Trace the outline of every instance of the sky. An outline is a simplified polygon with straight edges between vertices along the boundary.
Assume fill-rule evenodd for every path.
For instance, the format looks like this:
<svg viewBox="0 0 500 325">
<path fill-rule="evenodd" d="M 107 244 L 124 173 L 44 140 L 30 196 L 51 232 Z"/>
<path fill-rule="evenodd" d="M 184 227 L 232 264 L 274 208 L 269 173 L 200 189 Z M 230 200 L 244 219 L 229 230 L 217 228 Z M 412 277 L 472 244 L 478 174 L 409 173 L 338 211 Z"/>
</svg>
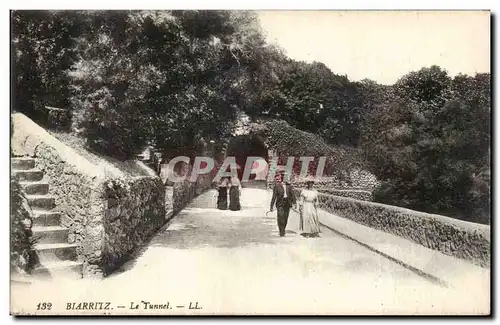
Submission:
<svg viewBox="0 0 500 325">
<path fill-rule="evenodd" d="M 305 62 L 320 61 L 327 65 L 335 74 L 346 75 L 351 81 L 358 81 L 367 78 L 382 84 L 392 84 L 406 73 L 433 65 L 437 65 L 447 70 L 451 76 L 461 73 L 472 75 L 483 72 L 490 72 L 490 12 L 485 11 L 319 11 L 261 11 L 258 16 L 269 41 L 278 44 L 290 58 Z"/>
</svg>

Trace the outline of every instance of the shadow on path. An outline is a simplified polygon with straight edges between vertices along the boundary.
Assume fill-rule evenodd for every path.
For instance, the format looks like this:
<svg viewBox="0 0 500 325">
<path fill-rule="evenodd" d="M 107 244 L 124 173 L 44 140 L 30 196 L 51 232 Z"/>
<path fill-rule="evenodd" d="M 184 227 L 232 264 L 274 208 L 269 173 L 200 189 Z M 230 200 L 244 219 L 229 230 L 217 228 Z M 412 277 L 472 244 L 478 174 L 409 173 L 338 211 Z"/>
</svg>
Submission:
<svg viewBox="0 0 500 325">
<path fill-rule="evenodd" d="M 213 191 L 208 191 L 195 198 L 189 205 L 175 216 L 165 225 L 148 241 L 139 249 L 130 255 L 129 260 L 107 277 L 118 275 L 129 270 L 135 266 L 142 255 L 150 248 L 161 248 L 191 250 L 209 248 L 238 248 L 250 245 L 255 246 L 266 244 L 271 245 L 283 243 L 283 238 L 278 237 L 277 224 L 275 214 L 266 215 L 267 210 L 263 207 L 265 198 L 259 197 L 252 197 L 252 192 L 246 192 L 251 195 L 242 200 L 242 211 L 220 210 L 211 207 L 214 196 Z M 286 234 L 294 234 L 294 231 L 288 230 Z"/>
</svg>

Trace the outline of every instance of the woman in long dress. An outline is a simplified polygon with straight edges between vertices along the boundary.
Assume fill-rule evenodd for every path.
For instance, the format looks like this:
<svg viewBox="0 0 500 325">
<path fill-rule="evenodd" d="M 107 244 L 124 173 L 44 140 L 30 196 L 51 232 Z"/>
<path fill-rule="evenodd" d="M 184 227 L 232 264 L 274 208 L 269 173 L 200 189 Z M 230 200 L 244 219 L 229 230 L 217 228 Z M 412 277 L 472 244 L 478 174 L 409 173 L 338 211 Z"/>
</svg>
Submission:
<svg viewBox="0 0 500 325">
<path fill-rule="evenodd" d="M 232 177 L 231 177 L 230 183 L 229 198 L 230 198 L 229 209 L 234 211 L 241 210 L 240 195 L 241 197 L 241 188 L 242 190 L 240 179 L 236 176 Z"/>
<path fill-rule="evenodd" d="M 314 183 L 313 181 L 309 181 L 306 186 L 306 189 L 302 190 L 299 200 L 300 218 L 300 222 L 299 226 L 300 234 L 304 237 L 319 237 L 320 229 L 319 219 L 318 214 L 318 191 L 311 189 Z"/>
<path fill-rule="evenodd" d="M 218 189 L 217 208 L 221 210 L 227 210 L 228 206 L 228 192 L 227 188 L 229 183 L 227 178 L 223 177 L 225 178 L 222 178 L 219 184 Z"/>
</svg>

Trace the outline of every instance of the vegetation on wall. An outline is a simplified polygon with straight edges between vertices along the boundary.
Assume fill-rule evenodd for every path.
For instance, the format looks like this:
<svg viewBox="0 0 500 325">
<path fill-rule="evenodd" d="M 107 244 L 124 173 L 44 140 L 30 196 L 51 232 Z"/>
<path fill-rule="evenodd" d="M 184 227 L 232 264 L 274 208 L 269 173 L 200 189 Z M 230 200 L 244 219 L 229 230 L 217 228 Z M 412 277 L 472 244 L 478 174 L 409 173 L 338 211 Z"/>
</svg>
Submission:
<svg viewBox="0 0 500 325">
<path fill-rule="evenodd" d="M 370 80 L 354 81 L 333 72 L 322 62 L 305 63 L 290 59 L 276 46 L 266 42 L 255 12 L 242 11 L 13 11 L 12 16 L 13 107 L 39 122 L 44 120 L 44 106 L 64 108 L 69 118 L 60 120 L 61 126 L 85 138 L 88 146 L 96 151 L 122 160 L 132 158 L 149 145 L 168 156 L 181 154 L 191 156 L 199 152 L 199 142 L 215 140 L 214 149 L 230 138 L 238 112 L 246 112 L 252 119 L 267 118 L 272 124 L 270 142 L 283 155 L 329 157 L 325 172 L 338 174 L 354 165 L 365 166 L 383 182 L 374 194 L 374 199 L 380 202 L 487 223 L 490 217 L 490 141 L 491 83 L 489 74 L 449 76 L 445 70 L 436 66 L 426 67 L 403 76 L 393 85 L 382 85 Z"/>
<path fill-rule="evenodd" d="M 313 157 L 314 159 L 310 164 L 309 173 L 315 176 L 320 157 L 326 157 L 324 171 L 324 175 L 337 175 L 340 177 L 347 177 L 348 171 L 354 168 L 363 166 L 362 155 L 354 148 L 343 146 L 332 147 L 321 137 L 315 134 L 303 131 L 291 126 L 286 122 L 281 120 L 267 119 L 255 124 L 251 132 L 267 138 L 266 142 L 270 149 L 276 152 L 279 158 L 278 164 L 286 164 L 288 157 L 295 157 L 294 170 L 295 173 L 300 173 L 302 164 L 299 159 L 301 157 Z"/>
<path fill-rule="evenodd" d="M 11 188 L 11 208 L 10 215 L 11 219 L 10 230 L 10 261 L 12 269 L 19 273 L 30 273 L 35 265 L 34 247 L 35 243 L 31 229 L 32 219 L 28 209 L 27 203 L 23 204 L 25 199 L 19 181 L 16 176 L 11 176 L 10 186 Z"/>
</svg>

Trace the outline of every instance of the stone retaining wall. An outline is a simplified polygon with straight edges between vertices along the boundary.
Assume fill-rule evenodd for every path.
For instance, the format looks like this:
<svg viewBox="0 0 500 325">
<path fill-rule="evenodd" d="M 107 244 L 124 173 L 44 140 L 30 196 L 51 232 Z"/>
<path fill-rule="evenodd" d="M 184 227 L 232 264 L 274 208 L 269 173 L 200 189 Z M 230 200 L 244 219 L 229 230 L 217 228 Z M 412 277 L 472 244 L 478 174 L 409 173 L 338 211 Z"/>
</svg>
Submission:
<svg viewBox="0 0 500 325">
<path fill-rule="evenodd" d="M 490 227 L 486 225 L 471 223 L 439 215 L 429 214 L 403 208 L 331 195 L 320 194 L 320 208 L 337 215 L 351 220 L 366 226 L 400 236 L 431 249 L 439 251 L 445 254 L 466 260 L 483 267 L 489 267 L 491 255 L 490 246 Z"/>
<path fill-rule="evenodd" d="M 61 225 L 69 229 L 68 242 L 78 244 L 77 250 L 78 258 L 84 263 L 83 276 L 103 276 L 115 268 L 124 257 L 142 244 L 160 226 L 165 223 L 165 190 L 158 176 L 150 176 L 152 172 L 140 162 L 131 161 L 130 164 L 139 164 L 136 170 L 144 174 L 131 176 L 125 172 L 126 168 L 93 163 L 73 149 L 58 140 L 38 125 L 22 114 L 17 113 L 12 115 L 13 129 L 14 130 L 11 142 L 12 154 L 16 156 L 27 156 L 36 158 L 36 167 L 44 173 L 44 181 L 49 182 L 49 194 L 55 197 L 56 206 L 53 210 L 61 213 Z M 123 183 L 122 192 L 115 192 L 119 187 L 110 192 L 109 185 Z"/>
<path fill-rule="evenodd" d="M 125 258 L 137 248 L 142 246 L 149 237 L 165 224 L 165 194 L 163 184 L 159 178 L 143 177 L 123 181 L 121 180 L 109 180 L 104 183 L 105 195 L 107 206 L 105 211 L 104 226 L 104 245 L 102 255 L 102 265 L 106 275 L 111 272 L 123 262 Z"/>
<path fill-rule="evenodd" d="M 199 175 L 196 180 L 196 182 L 191 182 L 189 179 L 191 174 L 191 170 L 192 166 L 185 165 L 182 174 L 187 172 L 187 176 L 184 182 L 177 182 L 173 183 L 173 213 L 175 214 L 184 208 L 193 198 L 211 188 L 212 188 L 212 181 L 215 176 L 215 171 L 207 174 Z"/>
<path fill-rule="evenodd" d="M 173 186 L 173 213 L 175 214 L 182 210 L 196 195 L 196 183 L 190 182 L 187 180 L 183 182 L 175 182 Z"/>
<path fill-rule="evenodd" d="M 62 158 L 54 147 L 41 142 L 36 149 L 33 156 L 36 160 L 36 168 L 44 172 L 44 180 L 49 183 L 49 194 L 55 197 L 56 206 L 53 210 L 61 213 L 61 226 L 69 228 L 68 243 L 73 244 L 78 244 L 77 251 L 78 256 L 84 263 L 83 272 L 85 276 L 100 276 L 104 274 L 101 265 L 101 255 L 104 242 L 104 230 L 103 226 L 105 209 L 106 205 L 102 195 L 103 191 L 103 179 L 98 177 L 84 174 L 73 165 Z"/>
</svg>

